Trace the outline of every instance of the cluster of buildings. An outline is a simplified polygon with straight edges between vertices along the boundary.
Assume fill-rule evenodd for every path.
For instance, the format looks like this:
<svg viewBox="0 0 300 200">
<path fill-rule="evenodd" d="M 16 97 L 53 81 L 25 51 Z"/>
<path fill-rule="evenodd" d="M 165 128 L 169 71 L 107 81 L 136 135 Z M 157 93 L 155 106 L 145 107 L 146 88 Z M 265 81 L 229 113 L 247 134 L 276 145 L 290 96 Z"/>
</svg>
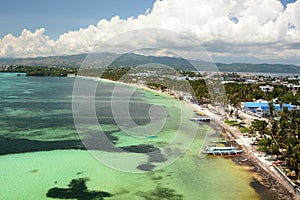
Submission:
<svg viewBox="0 0 300 200">
<path fill-rule="evenodd" d="M 243 102 L 242 105 L 242 110 L 248 114 L 253 115 L 257 117 L 266 117 L 270 116 L 269 110 L 269 106 L 270 106 L 269 102 L 264 100 L 256 100 L 252 102 Z M 299 112 L 300 115 L 300 107 L 298 106 L 286 103 L 279 104 L 274 101 L 273 101 L 272 105 L 273 105 L 274 112 L 274 116 L 277 116 L 279 112 L 281 112 L 285 107 L 289 110 L 295 110 Z"/>
<path fill-rule="evenodd" d="M 271 85 L 282 85 L 287 87 L 294 95 L 298 93 L 300 90 L 300 77 L 267 77 L 259 75 L 251 74 L 246 74 L 228 73 L 224 73 L 220 76 L 222 76 L 222 84 L 233 83 L 237 83 L 256 84 L 260 84 L 262 85 L 258 87 L 264 92 L 271 92 L 274 90 L 274 86 Z"/>
<path fill-rule="evenodd" d="M 289 91 L 291 91 L 295 96 L 300 90 L 300 78 L 296 77 L 276 77 L 270 78 L 272 77 L 267 77 L 251 75 L 239 74 L 241 75 L 235 75 L 235 79 L 239 82 L 251 84 L 250 83 L 262 84 L 258 88 L 265 93 L 272 92 L 277 85 L 281 85 L 287 87 Z M 267 117 L 270 115 L 269 110 L 270 105 L 268 101 L 259 99 L 261 100 L 255 100 L 252 102 L 242 102 L 242 110 L 248 114 L 253 115 L 257 117 Z M 278 113 L 282 111 L 285 107 L 289 110 L 296 110 L 300 115 L 300 107 L 289 103 L 278 103 L 275 98 L 272 103 L 274 111 L 274 116 L 278 116 Z M 230 78 L 226 81 L 237 82 Z M 227 79 L 225 75 L 224 79 Z"/>
</svg>

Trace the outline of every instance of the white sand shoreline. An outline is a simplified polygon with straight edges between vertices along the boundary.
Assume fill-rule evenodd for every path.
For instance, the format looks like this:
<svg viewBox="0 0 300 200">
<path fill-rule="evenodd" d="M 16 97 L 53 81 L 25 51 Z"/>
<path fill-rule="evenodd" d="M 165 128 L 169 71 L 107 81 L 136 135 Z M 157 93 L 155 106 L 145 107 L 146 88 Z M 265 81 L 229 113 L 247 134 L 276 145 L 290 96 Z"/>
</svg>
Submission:
<svg viewBox="0 0 300 200">
<path fill-rule="evenodd" d="M 169 97 L 174 98 L 174 96 L 167 94 L 169 93 L 164 93 L 164 92 L 149 88 L 144 85 L 140 85 L 135 83 L 127 83 L 119 81 L 116 81 L 108 79 L 100 78 L 96 77 L 82 76 L 75 76 L 81 78 L 89 79 L 102 82 L 105 82 L 117 84 L 123 84 L 125 86 L 135 87 L 139 89 L 146 90 L 162 95 L 168 96 Z"/>
</svg>

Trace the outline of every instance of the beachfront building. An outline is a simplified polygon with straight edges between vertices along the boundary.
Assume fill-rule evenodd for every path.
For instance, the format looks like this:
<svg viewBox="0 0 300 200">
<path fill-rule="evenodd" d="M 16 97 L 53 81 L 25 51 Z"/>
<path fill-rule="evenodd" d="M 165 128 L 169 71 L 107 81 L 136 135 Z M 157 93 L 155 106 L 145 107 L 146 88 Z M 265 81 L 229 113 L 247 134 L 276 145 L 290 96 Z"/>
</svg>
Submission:
<svg viewBox="0 0 300 200">
<path fill-rule="evenodd" d="M 268 116 L 269 114 L 269 102 L 264 100 L 257 100 L 259 101 L 249 102 L 243 102 L 244 107 L 244 111 L 249 114 L 254 115 L 258 117 Z M 274 111 L 275 116 L 281 111 L 282 111 L 284 107 L 287 107 L 288 110 L 296 110 L 297 108 L 297 106 L 285 103 L 282 104 L 282 105 L 274 103 L 273 102 L 274 109 L 275 113 Z"/>
</svg>

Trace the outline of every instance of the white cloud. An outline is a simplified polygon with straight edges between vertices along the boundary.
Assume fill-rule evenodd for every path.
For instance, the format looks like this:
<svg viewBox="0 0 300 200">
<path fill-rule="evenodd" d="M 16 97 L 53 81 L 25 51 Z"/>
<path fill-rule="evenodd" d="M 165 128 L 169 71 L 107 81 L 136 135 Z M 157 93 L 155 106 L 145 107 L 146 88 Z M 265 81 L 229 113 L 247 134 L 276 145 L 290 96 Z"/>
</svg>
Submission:
<svg viewBox="0 0 300 200">
<path fill-rule="evenodd" d="M 49 39 L 49 37 L 44 35 L 45 29 L 42 28 L 37 30 L 33 33 L 25 29 L 24 29 L 19 37 L 14 37 L 13 35 L 9 34 L 4 37 L 0 41 L 0 56 L 13 57 L 29 57 L 33 55 L 35 56 L 39 56 L 50 55 L 54 53 L 53 48 L 54 50 L 55 42 Z"/>
<path fill-rule="evenodd" d="M 207 47 L 211 55 L 220 57 L 225 56 L 251 56 L 260 59 L 274 58 L 275 55 L 279 59 L 294 58 L 300 54 L 300 1 L 290 4 L 284 9 L 279 0 L 168 0 L 156 1 L 151 10 L 147 10 L 146 13 L 135 18 L 121 19 L 117 15 L 108 21 L 104 19 L 99 21 L 97 25 L 91 25 L 87 28 L 76 31 L 70 31 L 61 35 L 55 42 L 45 35 L 45 29 L 39 29 L 32 33 L 25 29 L 19 37 L 7 35 L 0 40 L 0 57 L 27 57 L 53 55 L 82 53 L 91 52 L 104 48 L 100 44 L 119 34 L 129 31 L 146 28 L 153 28 L 170 30 L 184 34 Z M 141 35 L 133 35 L 130 40 L 111 40 L 111 45 L 118 44 L 127 45 L 133 47 L 138 46 L 142 43 L 151 47 L 152 44 L 159 44 L 162 46 L 171 45 L 187 49 L 190 44 L 183 40 L 178 40 L 170 35 L 162 37 L 156 33 Z M 230 20 L 233 16 L 237 22 Z M 299 64 L 299 60 L 294 62 Z M 191 51 L 190 55 L 194 55 Z"/>
</svg>

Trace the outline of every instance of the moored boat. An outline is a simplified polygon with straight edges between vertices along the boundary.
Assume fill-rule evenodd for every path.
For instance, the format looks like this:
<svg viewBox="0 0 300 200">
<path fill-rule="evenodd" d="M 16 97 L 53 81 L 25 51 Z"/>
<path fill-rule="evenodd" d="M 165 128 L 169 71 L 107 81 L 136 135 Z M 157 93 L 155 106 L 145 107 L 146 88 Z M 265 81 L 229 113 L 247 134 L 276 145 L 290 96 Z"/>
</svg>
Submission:
<svg viewBox="0 0 300 200">
<path fill-rule="evenodd" d="M 237 148 L 233 146 L 229 147 L 224 147 L 210 146 L 206 146 L 202 152 L 202 153 L 206 154 L 217 155 L 237 155 L 243 153 L 243 150 L 241 149 L 235 149 Z"/>
<path fill-rule="evenodd" d="M 205 122 L 210 122 L 211 120 L 211 118 L 207 116 L 195 116 L 190 119 L 193 121 L 200 122 L 198 121 Z"/>
</svg>

